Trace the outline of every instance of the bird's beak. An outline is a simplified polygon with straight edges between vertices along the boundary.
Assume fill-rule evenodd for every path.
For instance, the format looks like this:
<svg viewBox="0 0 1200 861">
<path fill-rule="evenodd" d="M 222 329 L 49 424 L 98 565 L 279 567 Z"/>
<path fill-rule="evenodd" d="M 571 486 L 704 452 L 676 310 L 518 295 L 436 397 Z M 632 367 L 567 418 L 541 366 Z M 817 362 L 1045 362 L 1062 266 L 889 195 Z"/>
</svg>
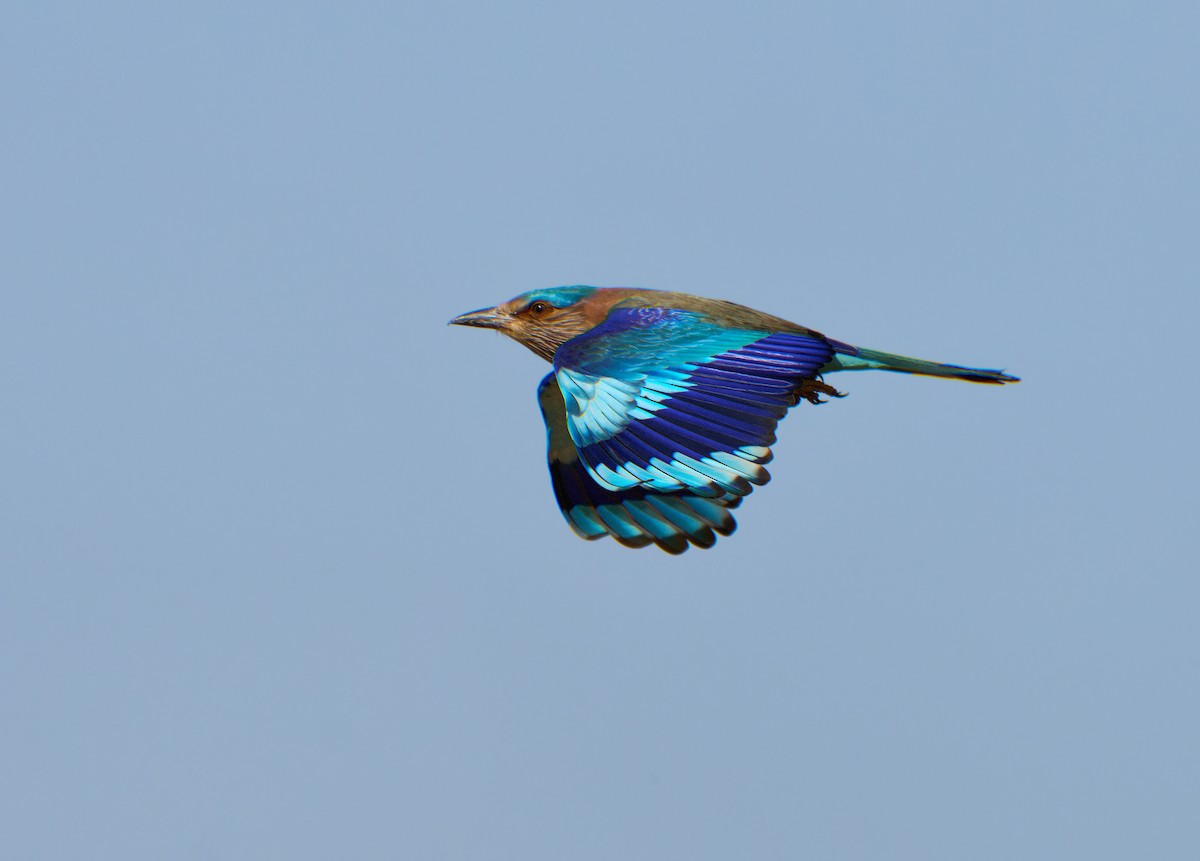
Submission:
<svg viewBox="0 0 1200 861">
<path fill-rule="evenodd" d="M 465 313 L 456 317 L 449 321 L 449 325 L 459 325 L 502 330 L 507 329 L 511 321 L 507 315 L 499 312 L 497 308 L 487 308 Z"/>
</svg>

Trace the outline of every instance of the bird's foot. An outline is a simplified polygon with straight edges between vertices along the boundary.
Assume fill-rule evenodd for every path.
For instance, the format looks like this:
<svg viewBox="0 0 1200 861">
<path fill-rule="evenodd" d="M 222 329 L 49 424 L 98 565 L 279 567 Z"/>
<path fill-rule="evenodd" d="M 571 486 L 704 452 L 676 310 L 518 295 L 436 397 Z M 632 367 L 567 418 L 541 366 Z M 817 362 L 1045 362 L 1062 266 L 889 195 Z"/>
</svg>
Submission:
<svg viewBox="0 0 1200 861">
<path fill-rule="evenodd" d="M 840 392 L 820 379 L 806 379 L 793 391 L 798 403 L 801 398 L 812 404 L 819 404 L 828 403 L 820 397 L 823 395 L 834 398 L 840 398 L 845 397 L 845 393 Z"/>
</svg>

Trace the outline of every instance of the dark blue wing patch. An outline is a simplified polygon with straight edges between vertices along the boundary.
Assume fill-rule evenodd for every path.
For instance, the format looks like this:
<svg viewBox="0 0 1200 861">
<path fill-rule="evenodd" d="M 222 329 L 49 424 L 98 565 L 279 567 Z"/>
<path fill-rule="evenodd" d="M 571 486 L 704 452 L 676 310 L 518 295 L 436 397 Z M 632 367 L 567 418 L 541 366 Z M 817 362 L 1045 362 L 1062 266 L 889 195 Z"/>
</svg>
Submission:
<svg viewBox="0 0 1200 861">
<path fill-rule="evenodd" d="M 568 523 L 576 533 L 590 541 L 609 534 L 626 547 L 643 547 L 653 543 L 669 553 L 679 554 L 692 545 L 707 548 L 715 543 L 717 535 L 730 535 L 737 527 L 730 510 L 740 505 L 741 497 L 733 494 L 702 496 L 685 491 L 663 492 L 640 486 L 616 491 L 598 484 L 580 459 L 569 434 L 564 403 L 555 375 L 551 373 L 542 382 L 537 393 L 547 429 L 549 470 L 557 503 Z"/>
<path fill-rule="evenodd" d="M 820 336 L 730 329 L 718 326 L 693 313 L 636 308 L 646 314 L 609 321 L 563 346 L 555 358 L 556 375 L 566 403 L 568 429 L 583 462 L 596 483 L 616 492 L 638 487 L 667 492 L 687 491 L 699 497 L 743 496 L 770 479 L 763 465 L 770 460 L 776 424 L 795 403 L 800 383 L 816 376 L 833 355 L 833 347 Z"/>
</svg>

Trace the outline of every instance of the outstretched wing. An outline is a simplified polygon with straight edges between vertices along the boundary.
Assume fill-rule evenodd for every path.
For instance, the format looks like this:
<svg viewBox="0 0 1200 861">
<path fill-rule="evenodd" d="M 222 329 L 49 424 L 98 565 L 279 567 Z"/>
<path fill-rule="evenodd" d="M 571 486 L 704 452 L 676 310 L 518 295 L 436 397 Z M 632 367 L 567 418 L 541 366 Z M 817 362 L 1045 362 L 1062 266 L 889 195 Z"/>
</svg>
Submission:
<svg viewBox="0 0 1200 861">
<path fill-rule="evenodd" d="M 554 357 L 555 374 L 565 400 L 567 429 L 587 473 L 602 489 L 617 492 L 638 488 L 663 492 L 687 491 L 698 497 L 744 496 L 770 479 L 763 464 L 770 460 L 776 424 L 796 401 L 802 381 L 815 377 L 833 355 L 833 347 L 819 335 L 771 332 L 721 326 L 698 313 L 662 308 L 615 309 L 605 322 L 561 346 Z"/>
<path fill-rule="evenodd" d="M 596 484 L 579 458 L 568 429 L 567 416 L 562 393 L 553 373 L 543 379 L 537 392 L 547 430 L 549 469 L 557 502 L 572 530 L 589 541 L 609 534 L 625 546 L 640 547 L 653 543 L 670 553 L 682 553 L 691 543 L 704 549 L 715 544 L 717 534 L 729 535 L 736 529 L 736 523 L 729 510 L 740 503 L 741 497 L 730 494 L 714 497 L 703 497 L 687 492 L 662 492 L 641 487 L 618 491 Z"/>
</svg>

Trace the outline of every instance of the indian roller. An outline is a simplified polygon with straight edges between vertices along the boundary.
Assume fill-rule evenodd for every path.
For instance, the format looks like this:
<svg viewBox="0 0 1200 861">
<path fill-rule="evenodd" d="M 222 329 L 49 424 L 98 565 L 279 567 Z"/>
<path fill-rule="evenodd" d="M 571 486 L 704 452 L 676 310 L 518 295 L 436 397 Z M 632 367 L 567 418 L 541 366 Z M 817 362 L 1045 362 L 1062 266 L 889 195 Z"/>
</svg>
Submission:
<svg viewBox="0 0 1200 861">
<path fill-rule="evenodd" d="M 693 545 L 706 549 L 737 527 L 731 512 L 755 486 L 766 484 L 777 422 L 800 401 L 817 404 L 842 394 L 822 380 L 831 372 L 874 369 L 992 384 L 1017 383 L 1018 379 L 1000 371 L 943 364 L 852 346 L 786 320 L 730 302 L 677 293 L 643 289 L 567 286 L 528 292 L 498 306 L 461 314 L 451 324 L 498 330 L 554 365 L 539 385 L 538 398 L 547 431 L 549 468 L 556 501 L 571 528 L 588 541 L 610 535 L 627 548 L 655 545 L 674 555 Z"/>
</svg>

